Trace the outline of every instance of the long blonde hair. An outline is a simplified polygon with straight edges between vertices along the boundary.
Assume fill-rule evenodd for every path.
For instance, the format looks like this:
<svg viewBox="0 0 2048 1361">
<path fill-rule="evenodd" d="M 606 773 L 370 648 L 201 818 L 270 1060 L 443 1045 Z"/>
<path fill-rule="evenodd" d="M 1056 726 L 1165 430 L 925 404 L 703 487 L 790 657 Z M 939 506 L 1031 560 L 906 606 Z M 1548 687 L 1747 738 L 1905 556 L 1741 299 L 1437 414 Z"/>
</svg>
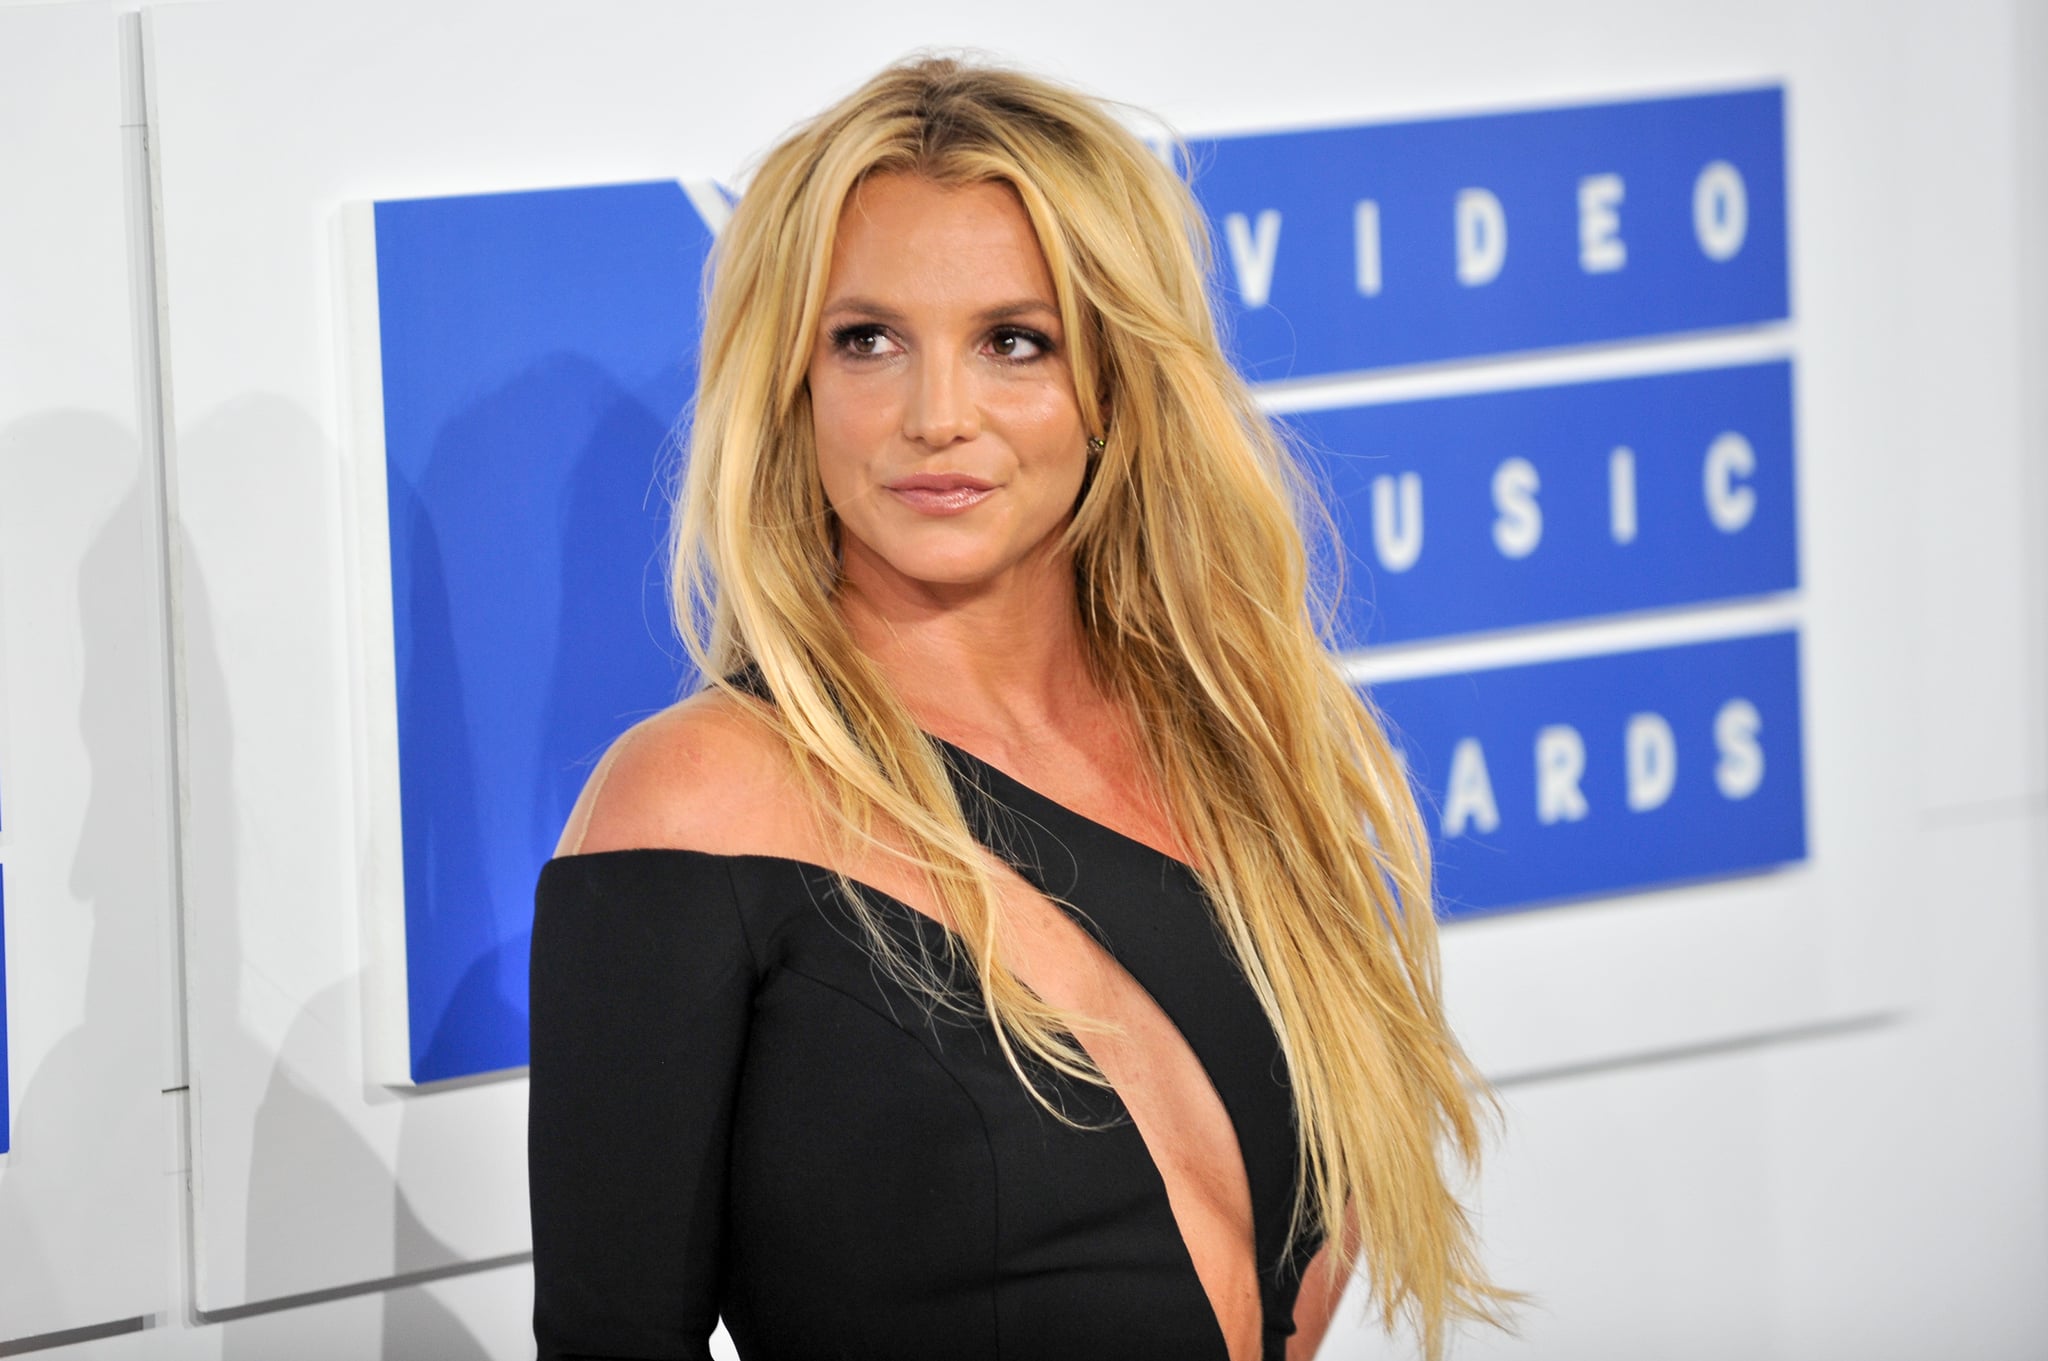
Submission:
<svg viewBox="0 0 2048 1361">
<path fill-rule="evenodd" d="M 982 1007 L 1027 1087 L 1026 1056 L 1081 1081 L 1104 1080 L 1072 1035 L 1074 1018 L 1035 997 L 998 955 L 1000 898 L 935 747 L 852 638 L 837 609 L 835 533 L 816 468 L 807 379 L 840 209 L 864 176 L 907 171 L 946 185 L 1001 181 L 1022 199 L 1053 279 L 1080 409 L 1107 446 L 1064 534 L 1075 566 L 1084 642 L 1098 681 L 1133 716 L 1142 750 L 1182 837 L 1201 852 L 1201 878 L 1217 918 L 1281 1041 L 1296 1102 L 1301 1175 L 1290 1234 L 1320 1228 L 1341 1273 L 1353 1267 L 1353 1236 L 1384 1325 L 1406 1316 L 1433 1357 L 1455 1317 L 1497 1318 L 1504 1295 L 1487 1283 L 1441 1154 L 1477 1162 L 1483 1086 L 1448 1031 L 1442 1009 L 1427 835 L 1398 759 L 1369 707 L 1342 678 L 1323 642 L 1299 517 L 1311 505 L 1286 450 L 1221 351 L 1205 288 L 1211 261 L 1205 224 L 1181 178 L 1096 101 L 1031 76 L 947 58 L 895 65 L 781 142 L 763 160 L 715 248 L 688 460 L 674 527 L 672 588 L 678 625 L 708 686 L 732 690 L 740 672 L 755 672 L 773 700 L 766 710 L 838 836 L 908 855 L 925 874 L 973 967 Z M 841 878 L 880 959 L 943 1003 L 932 962 L 905 958 L 852 883 Z"/>
</svg>

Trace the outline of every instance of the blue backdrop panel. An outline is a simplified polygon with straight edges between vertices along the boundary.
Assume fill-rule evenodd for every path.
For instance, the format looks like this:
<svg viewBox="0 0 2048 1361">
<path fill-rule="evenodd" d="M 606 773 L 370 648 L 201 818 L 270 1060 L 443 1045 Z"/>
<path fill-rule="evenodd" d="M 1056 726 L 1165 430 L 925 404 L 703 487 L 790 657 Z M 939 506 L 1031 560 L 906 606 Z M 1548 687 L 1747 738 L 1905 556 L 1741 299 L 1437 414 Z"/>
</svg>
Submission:
<svg viewBox="0 0 2048 1361">
<path fill-rule="evenodd" d="M 6 1153 L 11 1146 L 11 1113 L 9 1089 L 7 1006 L 4 893 L 4 882 L 0 882 L 0 1153 Z M 0 878 L 4 878 L 4 867 L 0 867 Z"/>
<path fill-rule="evenodd" d="M 1441 914 L 1453 918 L 1560 899 L 1763 869 L 1803 859 L 1806 855 L 1797 634 L 1787 632 L 1384 684 L 1371 689 L 1405 753 L 1435 839 Z"/>
<path fill-rule="evenodd" d="M 1259 381 L 1778 320 L 1788 315 L 1782 88 L 1515 113 L 1221 138 L 1192 144 L 1196 187 L 1217 241 L 1224 319 L 1247 375 Z"/>
<path fill-rule="evenodd" d="M 1400 641 L 1791 590 L 1798 586 L 1791 367 L 1776 363 L 1290 415 L 1332 511 L 1344 560 L 1339 635 L 1344 646 Z"/>
<path fill-rule="evenodd" d="M 532 886 L 592 761 L 611 737 L 687 683 L 668 630 L 660 571 L 670 424 L 689 397 L 708 229 L 679 185 L 664 183 L 377 204 L 375 215 L 389 497 L 412 1073 L 422 1083 L 523 1064 Z M 1267 380 L 1771 321 L 1787 315 L 1782 91 L 1768 89 L 1548 111 L 1230 138 L 1195 144 L 1196 191 L 1215 227 L 1225 285 L 1222 318 L 1252 379 Z M 1296 418 L 1318 455 L 1351 561 L 1343 641 L 1385 643 L 1796 588 L 1790 366 L 1774 365 L 1329 412 Z M 1770 776 L 1756 792 L 1698 809 L 1715 713 L 1699 714 L 1711 668 L 1642 681 L 1670 724 L 1681 778 L 1666 804 L 1618 819 L 1607 799 L 1630 710 L 1570 717 L 1602 695 L 1621 706 L 1650 654 L 1513 673 L 1386 686 L 1386 703 L 1421 739 L 1420 770 L 1454 719 L 1482 737 L 1500 801 L 1499 827 L 1453 840 L 1443 876 L 1456 913 L 1749 867 L 1799 855 L 1796 677 L 1787 639 L 1782 676 L 1761 664 L 1736 676 L 1762 716 Z M 1530 733 L 1502 728 L 1518 713 L 1533 724 L 1582 724 L 1587 818 L 1528 827 Z M 1730 838 L 1625 835 L 1679 822 L 1686 807 Z M 1476 711 L 1436 700 L 1499 686 L 1502 703 Z M 1413 526 L 1426 531 L 1398 570 L 1385 551 Z M 1376 481 L 1385 478 L 1389 534 L 1375 535 Z M 1624 518 L 1614 450 L 1629 451 Z"/>
<path fill-rule="evenodd" d="M 685 674 L 667 623 L 660 548 L 666 517 L 670 427 L 692 391 L 701 271 L 712 237 L 678 183 L 660 183 L 376 204 L 375 221 L 397 678 L 411 1059 L 416 1082 L 520 1066 L 526 1061 L 526 982 L 533 885 L 596 755 L 630 721 L 673 700 Z"/>
</svg>

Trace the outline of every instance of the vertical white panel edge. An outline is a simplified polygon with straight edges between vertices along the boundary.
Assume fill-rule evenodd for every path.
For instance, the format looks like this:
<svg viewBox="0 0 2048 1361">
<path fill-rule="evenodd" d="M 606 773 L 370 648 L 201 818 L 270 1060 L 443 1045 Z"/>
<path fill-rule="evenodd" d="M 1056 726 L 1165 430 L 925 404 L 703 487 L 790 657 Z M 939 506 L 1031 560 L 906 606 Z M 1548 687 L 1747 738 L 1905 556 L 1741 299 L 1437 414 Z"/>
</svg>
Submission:
<svg viewBox="0 0 2048 1361">
<path fill-rule="evenodd" d="M 191 811 L 186 756 L 189 746 L 183 588 L 183 546 L 179 530 L 174 393 L 171 370 L 171 327 L 164 217 L 153 8 L 144 6 L 131 17 L 138 34 L 145 153 L 146 201 L 151 292 L 148 297 L 153 393 L 154 440 L 160 501 L 168 688 L 169 784 L 174 802 L 172 831 L 174 940 L 170 982 L 179 1057 L 179 1099 L 175 1102 L 181 1182 L 174 1200 L 178 1247 L 184 1258 L 175 1276 L 182 1293 L 181 1307 L 188 1316 L 196 1316 L 205 1268 L 203 1219 L 196 1211 L 204 1167 L 195 1156 L 200 1095 L 192 1081 L 191 995 L 194 924 L 190 913 L 183 829 Z"/>
<path fill-rule="evenodd" d="M 336 223 L 344 399 L 342 403 L 343 535 L 353 742 L 355 836 L 364 958 L 363 1005 L 365 1058 L 368 1080 L 387 1086 L 412 1086 L 404 904 L 403 838 L 396 697 L 396 653 L 392 599 L 374 203 L 344 204 Z"/>
</svg>

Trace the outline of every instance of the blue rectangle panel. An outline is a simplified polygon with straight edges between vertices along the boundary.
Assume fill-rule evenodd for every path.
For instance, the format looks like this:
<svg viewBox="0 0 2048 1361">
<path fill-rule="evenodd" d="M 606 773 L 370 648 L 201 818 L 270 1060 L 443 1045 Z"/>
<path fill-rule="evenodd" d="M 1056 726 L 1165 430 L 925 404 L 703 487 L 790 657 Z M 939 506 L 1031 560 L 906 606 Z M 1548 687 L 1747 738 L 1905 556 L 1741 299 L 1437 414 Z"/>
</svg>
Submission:
<svg viewBox="0 0 2048 1361">
<path fill-rule="evenodd" d="M 658 183 L 376 204 L 375 223 L 394 619 L 412 1077 L 423 1082 L 513 1067 L 526 1062 L 526 980 L 533 886 L 596 755 L 633 719 L 672 702 L 685 676 L 668 621 L 662 559 L 673 424 L 692 391 L 701 271 L 713 236 L 678 183 Z"/>
<path fill-rule="evenodd" d="M 1787 632 L 1388 683 L 1371 689 L 1408 761 L 1435 844 L 1440 915 L 1450 918 L 1764 869 L 1804 859 L 1806 852 L 1798 635 Z"/>
<path fill-rule="evenodd" d="M 1792 370 L 1788 362 L 1772 363 L 1297 414 L 1286 418 L 1330 508 L 1340 549 L 1339 646 L 1395 642 L 1786 591 L 1798 587 Z"/>
<path fill-rule="evenodd" d="M 533 884 L 592 761 L 608 739 L 688 681 L 668 628 L 662 566 L 672 423 L 691 395 L 701 270 L 713 237 L 680 184 L 660 183 L 376 204 L 375 212 L 397 689 L 412 1077 L 424 1082 L 514 1067 L 526 1061 L 526 958 Z M 1771 89 L 1536 112 L 1220 139 L 1195 145 L 1197 193 L 1215 224 L 1224 280 L 1223 319 L 1250 377 L 1266 380 L 1775 320 L 1787 312 L 1782 91 Z M 1345 643 L 1394 641 L 1786 589 L 1796 584 L 1788 368 L 1739 370 L 1304 416 L 1356 566 L 1342 625 Z M 1403 474 L 1417 478 L 1425 536 L 1412 563 L 1387 571 L 1373 537 L 1374 479 L 1389 474 L 1397 512 Z M 1633 451 L 1635 535 L 1614 541 L 1609 456 L 1622 444 Z M 1708 447 L 1734 431 L 1751 457 L 1723 446 L 1719 519 L 1700 491 Z M 1529 506 L 1541 513 L 1538 540 L 1517 556 L 1492 537 L 1505 512 L 1511 548 L 1529 539 Z"/>
<path fill-rule="evenodd" d="M 1221 316 L 1247 376 L 1263 381 L 1772 321 L 1788 316 L 1783 90 L 1774 88 L 1502 114 L 1216 138 L 1191 144 L 1195 191 L 1211 221 L 1219 263 Z"/>
</svg>

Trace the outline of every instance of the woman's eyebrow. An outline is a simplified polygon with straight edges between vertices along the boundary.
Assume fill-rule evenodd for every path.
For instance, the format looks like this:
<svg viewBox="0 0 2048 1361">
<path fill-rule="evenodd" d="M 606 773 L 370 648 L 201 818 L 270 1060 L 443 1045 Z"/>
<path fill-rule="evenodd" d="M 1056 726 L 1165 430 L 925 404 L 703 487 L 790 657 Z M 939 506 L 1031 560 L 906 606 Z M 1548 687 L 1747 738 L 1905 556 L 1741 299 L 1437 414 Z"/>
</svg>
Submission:
<svg viewBox="0 0 2048 1361">
<path fill-rule="evenodd" d="M 829 301 L 823 310 L 823 315 L 827 317 L 845 314 L 850 314 L 893 323 L 902 321 L 902 314 L 897 310 L 870 299 L 858 296 L 852 296 Z"/>
<path fill-rule="evenodd" d="M 977 316 L 977 320 L 984 322 L 997 322 L 1035 314 L 1058 319 L 1058 309 L 1051 303 L 1040 299 L 1032 298 L 998 304 L 982 310 Z"/>
<path fill-rule="evenodd" d="M 904 320 L 904 314 L 899 310 L 872 299 L 856 295 L 830 301 L 823 310 L 823 317 L 851 315 L 894 324 Z M 993 323 L 1030 315 L 1037 315 L 1058 319 L 1058 308 L 1050 302 L 1036 298 L 1026 298 L 994 304 L 977 312 L 974 318 L 979 323 Z"/>
</svg>

